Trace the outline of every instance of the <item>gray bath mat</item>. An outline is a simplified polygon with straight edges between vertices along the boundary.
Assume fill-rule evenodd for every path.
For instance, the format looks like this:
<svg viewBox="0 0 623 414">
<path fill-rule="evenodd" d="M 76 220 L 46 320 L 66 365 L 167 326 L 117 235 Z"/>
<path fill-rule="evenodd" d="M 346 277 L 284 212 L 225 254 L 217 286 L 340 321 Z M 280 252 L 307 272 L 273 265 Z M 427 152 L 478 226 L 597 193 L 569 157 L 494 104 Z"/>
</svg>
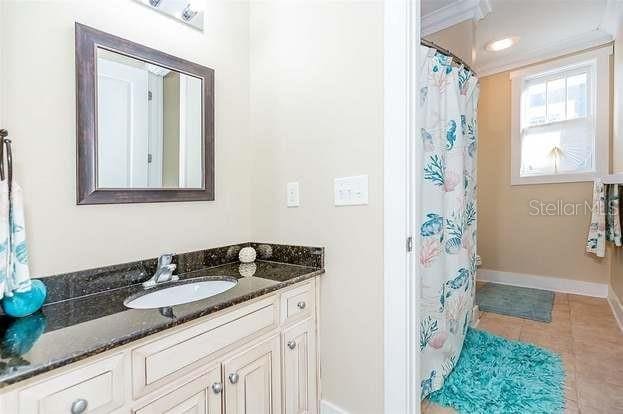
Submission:
<svg viewBox="0 0 623 414">
<path fill-rule="evenodd" d="M 539 321 L 544 322 L 551 322 L 551 316 L 554 298 L 554 292 L 542 290 L 504 285 L 491 283 L 487 283 L 476 288 L 476 301 L 481 311 L 489 312 Z"/>
</svg>

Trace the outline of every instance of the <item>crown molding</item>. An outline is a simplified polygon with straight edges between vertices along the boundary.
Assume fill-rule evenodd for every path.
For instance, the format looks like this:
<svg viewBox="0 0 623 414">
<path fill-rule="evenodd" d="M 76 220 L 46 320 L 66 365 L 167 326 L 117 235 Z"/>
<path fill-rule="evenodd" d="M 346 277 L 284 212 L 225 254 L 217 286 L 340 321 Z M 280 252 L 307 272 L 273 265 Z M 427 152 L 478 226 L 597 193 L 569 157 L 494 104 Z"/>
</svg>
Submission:
<svg viewBox="0 0 623 414">
<path fill-rule="evenodd" d="M 422 17 L 421 24 L 422 35 L 426 36 L 467 20 L 479 20 L 483 18 L 492 11 L 489 0 L 456 0 L 451 3 Z"/>
<path fill-rule="evenodd" d="M 567 39 L 562 41 L 550 44 L 542 48 L 519 54 L 513 54 L 506 56 L 501 56 L 489 64 L 481 65 L 478 64 L 478 58 L 473 66 L 479 77 L 483 77 L 506 71 L 515 69 L 562 56 L 606 44 L 613 41 L 612 35 L 600 29 L 596 29 Z"/>
</svg>

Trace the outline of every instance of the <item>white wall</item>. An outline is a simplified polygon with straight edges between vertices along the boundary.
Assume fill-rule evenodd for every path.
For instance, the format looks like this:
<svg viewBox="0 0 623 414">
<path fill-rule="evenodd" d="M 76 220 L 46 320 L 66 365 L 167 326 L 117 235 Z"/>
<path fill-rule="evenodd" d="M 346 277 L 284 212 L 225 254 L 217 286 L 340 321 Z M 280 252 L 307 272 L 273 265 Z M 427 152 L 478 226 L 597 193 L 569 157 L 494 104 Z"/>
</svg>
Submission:
<svg viewBox="0 0 623 414">
<path fill-rule="evenodd" d="M 296 1 L 289 2 L 252 2 L 250 9 L 251 128 L 254 144 L 253 203 L 253 239 L 327 246 L 326 273 L 321 279 L 321 318 L 320 322 L 322 398 L 354 414 L 377 414 L 383 412 L 383 188 L 383 5 L 382 1 L 362 2 Z M 335 207 L 333 203 L 333 178 L 360 174 L 369 174 L 369 206 Z M 290 181 L 299 181 L 301 206 L 297 208 L 286 208 L 286 183 Z"/>
<path fill-rule="evenodd" d="M 32 273 L 38 276 L 151 257 L 167 251 L 181 252 L 248 240 L 250 236 L 250 160 L 248 118 L 249 91 L 248 2 L 207 1 L 205 29 L 203 33 L 130 0 L 105 0 L 25 1 L 2 0 L 3 83 L 6 88 L 1 97 L 6 105 L 3 126 L 8 128 L 14 141 L 16 178 L 24 188 Z M 216 202 L 205 202 L 93 206 L 76 206 L 74 25 L 76 21 L 215 69 Z"/>
</svg>

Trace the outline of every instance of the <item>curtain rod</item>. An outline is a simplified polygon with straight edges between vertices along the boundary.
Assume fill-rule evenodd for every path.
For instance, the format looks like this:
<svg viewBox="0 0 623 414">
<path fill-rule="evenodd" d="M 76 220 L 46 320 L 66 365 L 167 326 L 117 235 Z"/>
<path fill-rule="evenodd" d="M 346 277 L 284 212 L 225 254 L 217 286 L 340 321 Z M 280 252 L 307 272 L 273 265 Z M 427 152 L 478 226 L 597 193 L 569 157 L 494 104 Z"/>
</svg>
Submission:
<svg viewBox="0 0 623 414">
<path fill-rule="evenodd" d="M 421 45 L 431 48 L 435 49 L 442 54 L 446 56 L 450 57 L 458 64 L 464 66 L 467 70 L 471 71 L 474 75 L 478 74 L 462 59 L 453 53 L 446 49 L 428 40 L 421 38 Z"/>
</svg>

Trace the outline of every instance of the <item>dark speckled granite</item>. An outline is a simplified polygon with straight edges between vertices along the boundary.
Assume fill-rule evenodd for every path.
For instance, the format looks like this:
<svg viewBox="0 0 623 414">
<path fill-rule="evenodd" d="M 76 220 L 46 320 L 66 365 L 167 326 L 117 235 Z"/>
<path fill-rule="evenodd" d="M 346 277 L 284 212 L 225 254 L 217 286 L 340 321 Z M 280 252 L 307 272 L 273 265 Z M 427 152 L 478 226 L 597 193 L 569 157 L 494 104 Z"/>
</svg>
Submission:
<svg viewBox="0 0 623 414">
<path fill-rule="evenodd" d="M 239 281 L 234 288 L 213 297 L 164 309 L 139 310 L 126 308 L 123 303 L 130 296 L 144 291 L 140 283 L 150 277 L 156 265 L 154 259 L 50 277 L 43 280 L 51 291 L 51 300 L 39 313 L 23 319 L 13 319 L 0 315 L 0 388 L 113 348 L 194 319 L 266 294 L 324 273 L 322 248 L 270 245 L 271 255 L 264 254 L 266 260 L 255 261 L 255 266 L 239 263 L 236 258 L 240 248 L 249 245 L 260 247 L 256 242 L 176 255 L 181 280 L 209 277 L 234 277 Z"/>
<path fill-rule="evenodd" d="M 157 258 L 150 258 L 139 261 L 102 267 L 46 277 L 42 279 L 48 288 L 47 304 L 93 294 L 143 282 L 149 279 L 155 272 L 157 265 Z M 323 259 L 324 255 L 324 248 L 248 242 L 226 246 L 173 255 L 173 261 L 177 266 L 175 273 L 183 274 L 206 268 L 238 261 L 238 254 L 241 248 L 248 246 L 254 247 L 258 252 L 258 260 L 272 261 L 290 264 L 320 268 L 324 267 Z"/>
<path fill-rule="evenodd" d="M 297 246 L 261 243 L 250 243 L 249 245 L 255 248 L 258 255 L 258 259 L 314 267 L 324 268 L 324 249 L 317 247 Z"/>
</svg>

